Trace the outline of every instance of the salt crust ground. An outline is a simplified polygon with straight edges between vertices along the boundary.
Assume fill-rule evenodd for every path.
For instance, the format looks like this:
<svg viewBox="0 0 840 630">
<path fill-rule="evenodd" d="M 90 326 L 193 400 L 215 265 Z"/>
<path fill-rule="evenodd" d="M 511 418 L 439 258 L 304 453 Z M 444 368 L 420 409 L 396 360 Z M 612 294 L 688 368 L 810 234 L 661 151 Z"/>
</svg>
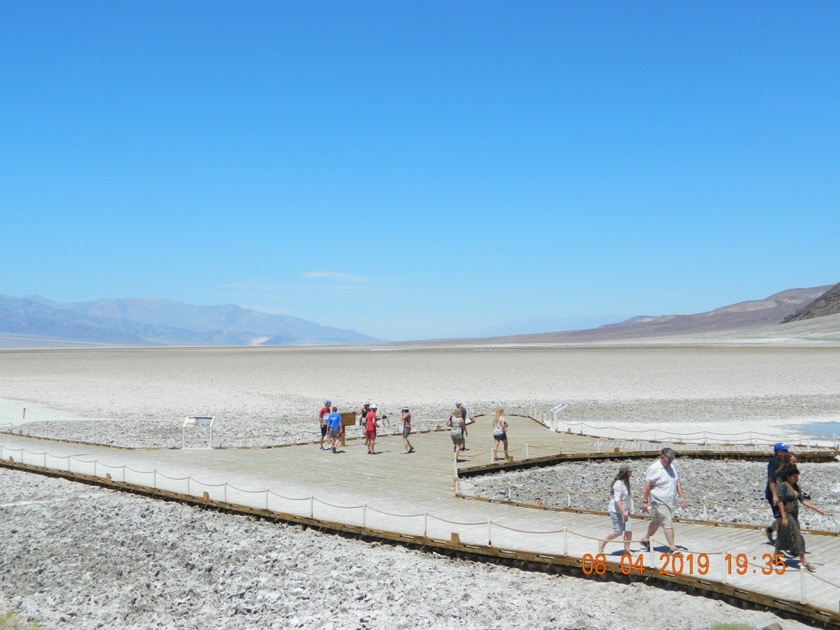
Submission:
<svg viewBox="0 0 840 630">
<path fill-rule="evenodd" d="M 42 627 L 315 628 L 651 628 L 707 628 L 715 622 L 741 622 L 758 628 L 777 621 L 785 628 L 806 627 L 765 612 L 744 611 L 716 601 L 641 585 L 623 585 L 539 574 L 469 562 L 194 509 L 5 470 L 0 473 L 0 607 L 38 620 Z M 367 398 L 391 415 L 403 404 L 412 406 L 417 424 L 442 422 L 455 400 L 462 400 L 473 412 L 566 402 L 568 421 L 637 428 L 778 432 L 798 423 L 840 418 L 835 376 L 840 354 L 837 348 L 770 348 L 660 347 L 631 348 L 207 349 L 8 351 L 0 353 L 0 397 L 29 407 L 25 425 L 14 414 L 0 420 L 32 434 L 130 446 L 177 446 L 184 415 L 215 414 L 220 438 L 228 444 L 292 442 L 313 429 L 315 412 L 326 396 L 348 411 Z"/>
<path fill-rule="evenodd" d="M 743 623 L 758 628 L 777 621 L 787 629 L 807 627 L 765 612 L 747 611 L 713 600 L 635 584 L 629 585 L 531 573 L 509 568 L 456 560 L 403 548 L 367 543 L 289 526 L 211 512 L 14 471 L 2 471 L 0 609 L 15 610 L 20 617 L 37 619 L 42 628 L 398 628 L 515 628 L 646 629 L 659 626 L 689 630 L 704 629 L 717 622 Z"/>
</svg>

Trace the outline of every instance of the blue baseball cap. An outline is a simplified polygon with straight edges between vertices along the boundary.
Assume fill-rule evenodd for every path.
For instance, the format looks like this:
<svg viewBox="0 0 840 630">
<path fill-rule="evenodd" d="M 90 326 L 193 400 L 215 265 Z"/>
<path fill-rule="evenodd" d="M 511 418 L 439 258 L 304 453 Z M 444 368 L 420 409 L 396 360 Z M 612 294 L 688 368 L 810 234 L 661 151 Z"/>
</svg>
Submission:
<svg viewBox="0 0 840 630">
<path fill-rule="evenodd" d="M 782 451 L 789 451 L 790 447 L 786 444 L 782 442 L 775 443 L 773 448 L 775 452 Z"/>
</svg>

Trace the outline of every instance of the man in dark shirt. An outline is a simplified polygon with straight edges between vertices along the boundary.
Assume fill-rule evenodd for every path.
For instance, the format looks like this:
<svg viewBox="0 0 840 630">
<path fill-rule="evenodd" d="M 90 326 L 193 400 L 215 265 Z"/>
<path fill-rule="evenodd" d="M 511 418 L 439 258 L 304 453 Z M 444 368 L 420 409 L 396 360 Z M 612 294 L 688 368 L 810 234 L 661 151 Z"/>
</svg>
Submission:
<svg viewBox="0 0 840 630">
<path fill-rule="evenodd" d="M 773 513 L 774 521 L 769 527 L 765 528 L 765 533 L 770 543 L 774 542 L 773 534 L 777 531 L 781 516 L 778 506 L 777 485 L 777 473 L 783 462 L 784 454 L 789 450 L 789 446 L 783 442 L 779 442 L 774 445 L 774 456 L 769 460 L 767 470 L 767 482 L 765 490 L 765 498 L 769 503 Z"/>
</svg>

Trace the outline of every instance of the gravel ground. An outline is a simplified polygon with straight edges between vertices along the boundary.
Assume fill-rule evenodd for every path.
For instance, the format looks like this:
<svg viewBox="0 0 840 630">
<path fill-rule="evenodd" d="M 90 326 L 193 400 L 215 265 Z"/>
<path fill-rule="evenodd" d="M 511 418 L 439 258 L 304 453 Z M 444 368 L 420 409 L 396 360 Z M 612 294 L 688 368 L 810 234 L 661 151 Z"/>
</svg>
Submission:
<svg viewBox="0 0 840 630">
<path fill-rule="evenodd" d="M 577 462 L 530 470 L 505 472 L 463 480 L 458 484 L 462 493 L 493 499 L 511 499 L 518 502 L 531 503 L 538 498 L 549 507 L 566 507 L 569 499 L 573 508 L 606 511 L 609 489 L 621 463 L 628 463 L 633 470 L 631 486 L 635 499 L 635 509 L 639 511 L 645 470 L 651 461 L 635 459 L 604 462 Z M 685 508 L 677 507 L 675 515 L 680 518 L 767 525 L 770 518 L 770 509 L 764 498 L 767 464 L 762 462 L 731 461 L 678 458 L 674 463 L 689 502 Z M 828 463 L 802 463 L 799 467 L 801 471 L 800 486 L 811 493 L 813 504 L 826 512 L 825 516 L 800 506 L 800 522 L 803 528 L 840 532 L 840 461 Z M 605 519 L 605 527 L 609 530 L 609 521 Z M 723 486 L 726 490 L 714 491 Z"/>
<path fill-rule="evenodd" d="M 430 628 L 645 629 L 668 608 L 669 628 L 703 630 L 717 623 L 741 623 L 756 629 L 777 621 L 786 630 L 803 630 L 808 626 L 764 612 L 744 610 L 721 602 L 637 584 L 621 584 L 527 572 L 516 569 L 448 558 L 436 554 L 360 541 L 241 516 L 223 514 L 16 471 L 2 470 L 0 477 L 0 610 L 14 610 L 19 619 L 38 621 L 39 628 L 185 628 L 371 628 Z"/>
</svg>

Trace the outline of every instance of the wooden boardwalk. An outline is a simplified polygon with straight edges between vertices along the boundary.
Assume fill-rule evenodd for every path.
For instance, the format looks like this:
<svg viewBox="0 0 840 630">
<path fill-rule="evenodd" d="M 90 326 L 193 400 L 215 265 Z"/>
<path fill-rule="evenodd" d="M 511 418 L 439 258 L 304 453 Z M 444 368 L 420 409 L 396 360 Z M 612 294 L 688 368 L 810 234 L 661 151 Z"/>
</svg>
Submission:
<svg viewBox="0 0 840 630">
<path fill-rule="evenodd" d="M 584 457 L 654 457 L 665 444 L 685 454 L 767 458 L 768 445 L 695 445 L 621 439 L 609 440 L 578 434 L 554 433 L 530 418 L 509 417 L 513 462 L 490 463 L 491 419 L 479 418 L 469 426 L 468 446 L 456 473 L 448 432 L 431 432 L 411 435 L 416 452 L 404 455 L 400 436 L 381 437 L 377 442 L 378 455 L 368 455 L 362 441 L 350 440 L 336 455 L 313 444 L 253 449 L 120 449 L 0 434 L 0 465 L 60 475 L 117 488 L 199 504 L 439 550 L 467 557 L 490 559 L 547 571 L 590 575 L 595 578 L 668 582 L 690 591 L 745 601 L 803 617 L 827 627 L 840 625 L 840 535 L 806 533 L 809 555 L 818 573 L 806 573 L 790 560 L 783 570 L 767 563 L 765 555 L 773 551 L 759 527 L 683 521 L 676 525 L 677 543 L 682 549 L 681 560 L 662 555 L 664 540 L 656 539 L 653 553 L 644 553 L 638 543 L 633 543 L 634 556 L 621 560 L 620 545 L 611 545 L 603 562 L 594 561 L 599 536 L 610 530 L 609 519 L 603 514 L 464 498 L 457 495 L 458 475 L 473 475 L 487 469 L 527 466 Z M 797 452 L 816 457 L 833 457 L 836 453 L 824 449 L 796 447 Z M 638 538 L 647 522 L 641 521 L 636 528 Z"/>
</svg>

